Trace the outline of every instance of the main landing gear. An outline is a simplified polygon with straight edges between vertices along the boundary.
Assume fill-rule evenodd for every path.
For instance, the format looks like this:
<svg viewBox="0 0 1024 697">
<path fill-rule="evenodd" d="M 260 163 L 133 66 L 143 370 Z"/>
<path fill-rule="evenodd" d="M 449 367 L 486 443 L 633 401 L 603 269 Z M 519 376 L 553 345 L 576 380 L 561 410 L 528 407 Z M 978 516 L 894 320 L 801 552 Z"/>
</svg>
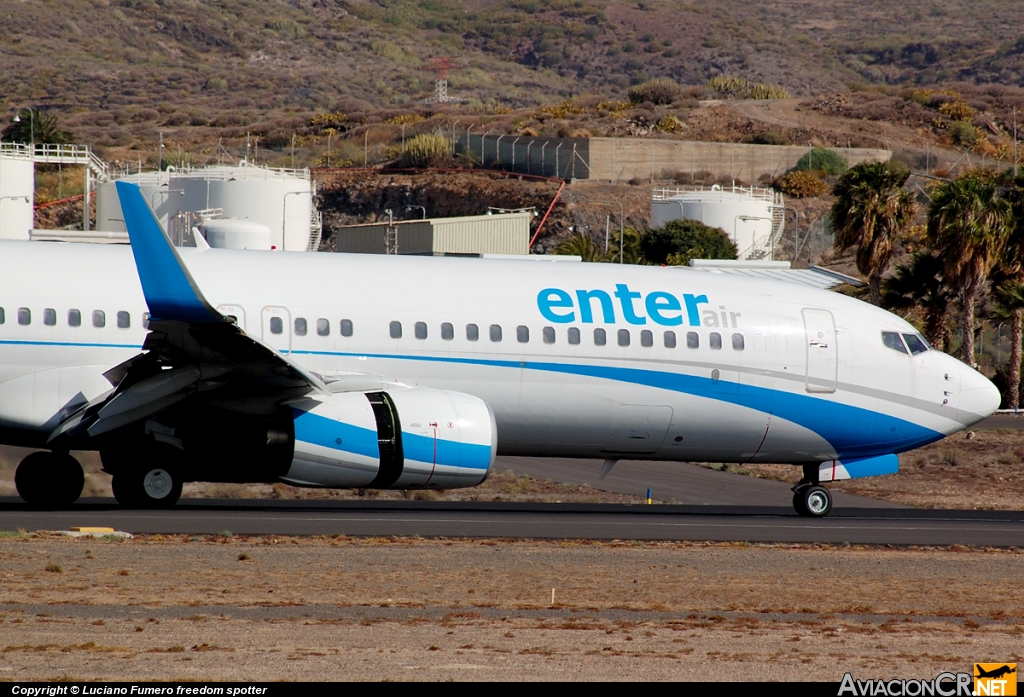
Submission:
<svg viewBox="0 0 1024 697">
<path fill-rule="evenodd" d="M 127 508 L 169 508 L 175 505 L 182 493 L 183 481 L 181 475 L 180 452 L 168 445 L 157 444 L 144 448 L 114 451 L 100 451 L 105 470 L 114 472 L 111 484 L 114 496 L 120 505 Z"/>
<path fill-rule="evenodd" d="M 816 464 L 804 466 L 804 478 L 792 488 L 793 494 L 793 506 L 799 516 L 820 518 L 828 515 L 832 508 L 832 495 L 826 488 L 820 485 L 818 478 L 818 468 Z"/>
<path fill-rule="evenodd" d="M 23 459 L 15 472 L 15 482 L 18 493 L 27 503 L 34 507 L 59 509 L 71 506 L 80 496 L 84 487 L 84 472 L 78 461 L 67 453 L 51 452 L 35 452 Z"/>
</svg>

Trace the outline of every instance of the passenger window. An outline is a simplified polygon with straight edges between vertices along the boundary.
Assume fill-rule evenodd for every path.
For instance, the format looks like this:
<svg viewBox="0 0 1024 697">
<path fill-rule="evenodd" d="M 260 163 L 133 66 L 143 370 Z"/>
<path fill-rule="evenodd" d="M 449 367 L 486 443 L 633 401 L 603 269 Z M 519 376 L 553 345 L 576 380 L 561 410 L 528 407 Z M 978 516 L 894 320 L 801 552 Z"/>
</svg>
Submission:
<svg viewBox="0 0 1024 697">
<path fill-rule="evenodd" d="M 625 329 L 619 329 L 617 335 L 618 345 L 622 347 L 628 347 L 630 344 L 630 334 L 629 330 Z"/>
<path fill-rule="evenodd" d="M 4 309 L 0 306 L 0 324 L 4 324 L 5 322 L 5 313 Z"/>
<path fill-rule="evenodd" d="M 720 350 L 722 347 L 722 338 L 720 333 L 716 332 L 711 332 L 709 335 L 709 345 L 711 349 L 716 350 Z"/>
<path fill-rule="evenodd" d="M 105 327 L 105 312 L 101 310 L 95 310 L 92 314 L 92 323 L 95 328 L 101 328 Z"/>
<path fill-rule="evenodd" d="M 130 314 L 126 311 L 117 311 L 117 327 L 121 329 L 126 329 L 130 328 Z"/>
<path fill-rule="evenodd" d="M 454 336 L 454 329 L 452 324 L 447 322 L 441 324 L 441 338 L 448 341 L 453 340 Z"/>
<path fill-rule="evenodd" d="M 653 347 L 653 333 L 649 330 L 642 330 L 641 333 L 641 347 Z"/>
<path fill-rule="evenodd" d="M 907 355 L 908 352 L 900 336 L 897 332 L 884 332 L 883 330 L 882 335 L 884 345 L 889 348 L 898 351 Z"/>
<path fill-rule="evenodd" d="M 494 324 L 490 326 L 490 338 L 492 342 L 498 342 L 502 341 L 502 329 L 500 325 Z"/>
<path fill-rule="evenodd" d="M 606 337 L 606 331 L 602 328 L 594 328 L 594 341 L 595 345 L 600 346 L 606 345 L 607 338 Z"/>
<path fill-rule="evenodd" d="M 523 325 L 517 326 L 516 336 L 517 334 L 517 341 L 520 343 L 529 343 L 529 328 Z"/>
<path fill-rule="evenodd" d="M 281 317 L 271 317 L 269 321 L 270 330 L 272 334 L 279 335 L 283 333 L 283 321 Z"/>
<path fill-rule="evenodd" d="M 676 335 L 674 331 L 666 331 L 664 334 L 664 347 L 672 349 L 676 348 L 677 342 Z"/>
<path fill-rule="evenodd" d="M 466 337 L 468 341 L 472 341 L 474 342 L 479 340 L 479 329 L 478 325 L 474 324 L 467 324 L 466 329 Z"/>
<path fill-rule="evenodd" d="M 687 347 L 691 349 L 695 349 L 699 348 L 699 335 L 695 332 L 687 332 Z"/>
<path fill-rule="evenodd" d="M 55 309 L 51 308 L 45 308 L 43 318 L 44 325 L 49 326 L 56 326 L 56 313 Z"/>
<path fill-rule="evenodd" d="M 297 336 L 305 336 L 307 333 L 307 322 L 305 318 L 296 318 L 294 321 L 294 331 Z"/>
<path fill-rule="evenodd" d="M 18 313 L 18 325 L 31 325 L 31 310 L 28 308 L 19 308 Z"/>
<path fill-rule="evenodd" d="M 902 334 L 911 353 L 915 355 L 922 353 L 928 350 L 927 346 L 924 341 L 923 338 L 913 334 Z"/>
<path fill-rule="evenodd" d="M 330 325 L 329 320 L 320 317 L 317 321 L 317 334 L 320 336 L 328 336 L 330 332 Z"/>
<path fill-rule="evenodd" d="M 543 328 L 542 332 L 543 336 L 543 340 L 545 344 L 554 344 L 556 339 L 555 331 L 553 327 L 548 326 Z"/>
<path fill-rule="evenodd" d="M 390 337 L 394 339 L 398 339 L 402 338 L 402 326 L 401 322 L 397 321 L 392 321 L 390 324 Z"/>
<path fill-rule="evenodd" d="M 342 319 L 340 325 L 340 332 L 343 337 L 351 337 L 353 334 L 353 322 L 349 319 Z"/>
<path fill-rule="evenodd" d="M 416 339 L 423 340 L 427 338 L 427 326 L 425 322 L 416 322 L 414 326 L 414 335 Z"/>
<path fill-rule="evenodd" d="M 739 333 L 734 333 L 732 336 L 732 345 L 733 349 L 741 351 L 745 349 L 745 345 L 744 336 Z"/>
<path fill-rule="evenodd" d="M 74 309 L 68 310 L 68 326 L 75 327 L 81 326 L 82 320 L 81 314 L 80 310 Z"/>
<path fill-rule="evenodd" d="M 573 327 L 568 329 L 567 335 L 568 337 L 568 343 L 572 345 L 576 345 L 580 344 L 580 331 L 577 327 Z"/>
</svg>

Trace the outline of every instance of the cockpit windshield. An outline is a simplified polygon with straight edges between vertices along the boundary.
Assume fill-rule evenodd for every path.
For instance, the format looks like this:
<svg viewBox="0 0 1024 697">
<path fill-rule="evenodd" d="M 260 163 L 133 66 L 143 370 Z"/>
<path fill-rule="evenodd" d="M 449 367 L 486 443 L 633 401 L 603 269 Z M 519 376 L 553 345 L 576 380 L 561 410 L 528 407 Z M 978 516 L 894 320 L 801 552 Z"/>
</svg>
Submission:
<svg viewBox="0 0 1024 697">
<path fill-rule="evenodd" d="M 891 349 L 905 354 L 909 353 L 915 355 L 928 351 L 930 346 L 925 338 L 918 334 L 909 333 L 901 334 L 897 332 L 889 332 L 883 331 L 882 336 L 883 344 L 887 347 Z"/>
<path fill-rule="evenodd" d="M 927 351 L 929 347 L 926 341 L 922 336 L 915 334 L 903 334 L 903 338 L 905 339 L 907 346 L 912 354 L 916 355 Z"/>
</svg>

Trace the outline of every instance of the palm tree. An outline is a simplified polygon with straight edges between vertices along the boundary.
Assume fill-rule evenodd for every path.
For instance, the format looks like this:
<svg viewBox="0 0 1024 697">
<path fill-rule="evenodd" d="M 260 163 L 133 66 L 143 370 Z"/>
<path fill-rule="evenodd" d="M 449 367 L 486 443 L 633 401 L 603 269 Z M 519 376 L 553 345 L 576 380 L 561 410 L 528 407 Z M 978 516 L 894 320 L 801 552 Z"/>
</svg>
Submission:
<svg viewBox="0 0 1024 697">
<path fill-rule="evenodd" d="M 1008 408 L 1016 409 L 1019 404 L 1020 397 L 1019 392 L 1022 348 L 1021 343 L 1024 332 L 1024 282 L 1017 280 L 1009 280 L 998 286 L 995 291 L 996 303 L 992 312 L 992 319 L 1011 322 L 1011 349 L 1008 370 L 1009 393 L 1007 403 Z"/>
<path fill-rule="evenodd" d="M 554 249 L 554 254 L 580 256 L 583 262 L 597 262 L 610 261 L 610 253 L 606 254 L 602 248 L 595 241 L 592 236 L 582 231 L 577 231 Z"/>
<path fill-rule="evenodd" d="M 879 306 L 881 298 L 881 278 L 887 270 L 894 254 L 894 244 L 909 225 L 917 210 L 913 195 L 902 188 L 909 175 L 909 170 L 896 168 L 880 162 L 866 162 L 856 165 L 843 174 L 833 190 L 835 200 L 831 209 L 831 220 L 835 235 L 835 247 L 839 252 L 857 246 L 856 264 L 859 271 L 868 277 L 871 303 Z"/>
<path fill-rule="evenodd" d="M 970 365 L 974 365 L 974 338 L 975 306 L 978 295 L 985 286 L 988 276 L 998 261 L 1010 231 L 1012 218 L 1009 202 L 998 196 L 996 181 L 988 172 L 973 171 L 935 187 L 928 213 L 928 239 L 944 262 L 945 281 L 958 293 L 963 313 L 962 321 L 964 334 L 961 358 Z"/>
<path fill-rule="evenodd" d="M 949 336 L 948 315 L 953 294 L 943 277 L 943 261 L 930 250 L 916 253 L 907 264 L 897 265 L 894 274 L 883 281 L 882 305 L 885 309 L 903 314 L 917 310 L 923 318 L 924 333 L 930 343 L 941 352 L 947 349 Z"/>
</svg>

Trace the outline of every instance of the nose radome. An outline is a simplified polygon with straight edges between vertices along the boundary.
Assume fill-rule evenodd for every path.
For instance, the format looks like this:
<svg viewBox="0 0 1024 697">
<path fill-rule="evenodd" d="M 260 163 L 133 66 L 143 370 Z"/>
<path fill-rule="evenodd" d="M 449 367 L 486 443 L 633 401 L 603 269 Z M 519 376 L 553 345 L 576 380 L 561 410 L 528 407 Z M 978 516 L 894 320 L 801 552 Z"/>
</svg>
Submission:
<svg viewBox="0 0 1024 697">
<path fill-rule="evenodd" d="M 995 385 L 982 374 L 966 365 L 961 365 L 960 380 L 961 385 L 958 420 L 966 426 L 970 426 L 985 418 L 997 410 L 1001 401 L 1001 396 Z"/>
</svg>

